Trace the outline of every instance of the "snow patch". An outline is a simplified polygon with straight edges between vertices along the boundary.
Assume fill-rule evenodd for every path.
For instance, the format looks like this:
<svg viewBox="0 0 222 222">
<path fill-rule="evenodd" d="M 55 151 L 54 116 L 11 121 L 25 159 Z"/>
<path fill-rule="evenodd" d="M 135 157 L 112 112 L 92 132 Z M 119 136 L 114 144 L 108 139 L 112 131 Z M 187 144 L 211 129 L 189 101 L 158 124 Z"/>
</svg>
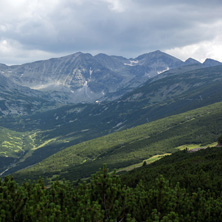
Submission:
<svg viewBox="0 0 222 222">
<path fill-rule="evenodd" d="M 130 63 L 124 63 L 124 65 L 129 66 L 134 66 L 138 64 L 140 62 L 137 60 L 130 60 Z"/>
<path fill-rule="evenodd" d="M 122 125 L 124 123 L 122 122 L 117 123 L 119 124 L 115 124 L 117 125 L 112 128 L 116 128 Z"/>
<path fill-rule="evenodd" d="M 88 87 L 88 81 L 85 81 L 83 85 L 83 87 Z"/>
<path fill-rule="evenodd" d="M 72 123 L 76 121 L 77 120 L 70 120 L 69 123 Z"/>
<path fill-rule="evenodd" d="M 170 68 L 168 66 L 167 68 L 161 71 L 157 71 L 157 74 L 160 74 L 166 71 L 170 70 Z"/>
<path fill-rule="evenodd" d="M 81 132 L 86 132 L 90 130 L 88 129 L 85 129 L 81 130 Z"/>
<path fill-rule="evenodd" d="M 93 71 L 90 66 L 89 75 L 90 73 L 90 79 L 92 74 L 93 74 Z"/>
</svg>

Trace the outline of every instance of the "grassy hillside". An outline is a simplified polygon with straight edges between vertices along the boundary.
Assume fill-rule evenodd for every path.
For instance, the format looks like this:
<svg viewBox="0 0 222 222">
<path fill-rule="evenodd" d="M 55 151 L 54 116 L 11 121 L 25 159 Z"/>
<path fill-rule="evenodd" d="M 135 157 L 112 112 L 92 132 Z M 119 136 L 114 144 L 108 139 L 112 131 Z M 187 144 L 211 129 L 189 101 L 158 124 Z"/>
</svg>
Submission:
<svg viewBox="0 0 222 222">
<path fill-rule="evenodd" d="M 58 176 L 61 178 L 67 178 L 71 180 L 75 180 L 89 176 L 96 171 L 105 163 L 107 164 L 110 169 L 125 167 L 140 162 L 153 156 L 168 153 L 172 153 L 178 150 L 177 148 L 185 144 L 201 144 L 203 146 L 216 141 L 218 137 L 222 132 L 221 124 L 222 126 L 222 102 L 177 115 L 171 116 L 126 130 L 88 141 L 79 144 L 65 149 L 55 154 L 41 162 L 33 166 L 20 171 L 15 174 L 16 179 L 30 178 L 32 179 L 41 176 L 51 178 Z"/>
<path fill-rule="evenodd" d="M 26 154 L 26 152 L 30 150 L 31 149 L 29 148 L 34 146 L 33 136 L 35 136 L 31 133 L 23 132 L 18 132 L 2 127 L 0 127 L 0 169 L 4 170 L 3 169 L 10 164 L 14 163 L 23 158 Z"/>
<path fill-rule="evenodd" d="M 170 184 L 174 186 L 179 182 L 180 186 L 187 189 L 191 192 L 195 192 L 199 187 L 203 190 L 213 190 L 219 196 L 222 190 L 222 147 L 216 147 L 212 148 L 203 149 L 197 152 L 193 152 L 181 151 L 177 152 L 170 156 L 165 157 L 149 165 L 144 166 L 140 168 L 136 169 L 121 176 L 122 180 L 122 183 L 132 187 L 136 187 L 139 181 L 143 181 L 145 190 L 147 190 L 152 187 L 156 182 L 152 179 L 158 177 L 161 175 L 169 180 Z"/>
<path fill-rule="evenodd" d="M 0 127 L 0 142 L 1 140 L 0 149 L 0 156 L 3 157 L 13 157 L 15 158 L 19 156 L 21 152 L 24 152 L 25 150 L 24 146 L 23 145 L 25 136 L 26 136 L 25 134 L 10 130 L 6 128 Z"/>
</svg>

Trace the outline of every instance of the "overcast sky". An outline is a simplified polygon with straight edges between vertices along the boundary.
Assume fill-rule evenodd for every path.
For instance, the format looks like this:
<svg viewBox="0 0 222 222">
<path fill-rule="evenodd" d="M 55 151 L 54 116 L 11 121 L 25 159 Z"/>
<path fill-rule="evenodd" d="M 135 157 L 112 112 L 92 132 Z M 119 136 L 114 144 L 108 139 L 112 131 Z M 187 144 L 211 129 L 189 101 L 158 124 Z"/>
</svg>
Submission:
<svg viewBox="0 0 222 222">
<path fill-rule="evenodd" d="M 222 62 L 222 0 L 0 0 L 0 63 L 9 64 L 20 64 L 33 61 L 66 55 L 80 51 L 83 52 L 88 52 L 94 55 L 101 52 L 110 55 L 120 55 L 129 58 L 134 58 L 141 54 L 157 50 L 163 51 L 184 60 L 191 57 L 203 62 L 207 58 L 212 58 Z"/>
</svg>

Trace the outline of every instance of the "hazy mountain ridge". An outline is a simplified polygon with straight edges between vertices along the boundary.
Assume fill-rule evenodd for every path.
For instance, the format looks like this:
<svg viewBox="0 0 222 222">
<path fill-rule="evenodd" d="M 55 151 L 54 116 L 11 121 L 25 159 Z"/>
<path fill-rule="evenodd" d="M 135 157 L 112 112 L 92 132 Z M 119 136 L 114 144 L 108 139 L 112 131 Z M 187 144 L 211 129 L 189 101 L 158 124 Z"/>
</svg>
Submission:
<svg viewBox="0 0 222 222">
<path fill-rule="evenodd" d="M 88 53 L 82 53 L 80 52 L 59 58 L 55 58 L 47 60 L 33 62 L 22 65 L 11 66 L 1 65 L 0 69 L 0 73 L 15 83 L 24 86 L 34 89 L 47 92 L 52 97 L 59 102 L 67 103 L 90 102 L 94 102 L 97 100 L 115 99 L 121 96 L 142 84 L 149 79 L 170 69 L 177 68 L 188 64 L 176 58 L 160 51 L 153 52 L 144 54 L 134 59 L 129 59 L 119 56 L 109 56 L 104 54 L 100 54 L 93 56 Z M 204 67 L 220 64 L 218 62 L 212 60 L 204 62 Z"/>
<path fill-rule="evenodd" d="M 215 60 L 208 58 L 204 61 L 203 65 L 206 67 L 209 67 L 214 66 L 221 65 L 221 63 Z"/>
<path fill-rule="evenodd" d="M 186 65 L 201 64 L 200 62 L 192 58 L 188 58 L 185 62 Z"/>
</svg>

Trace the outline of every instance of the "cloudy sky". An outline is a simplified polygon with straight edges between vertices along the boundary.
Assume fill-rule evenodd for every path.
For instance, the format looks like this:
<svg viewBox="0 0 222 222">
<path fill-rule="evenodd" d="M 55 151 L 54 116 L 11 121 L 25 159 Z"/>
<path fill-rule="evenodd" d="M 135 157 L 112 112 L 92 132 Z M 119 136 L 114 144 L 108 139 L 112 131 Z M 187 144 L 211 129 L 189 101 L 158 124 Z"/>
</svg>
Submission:
<svg viewBox="0 0 222 222">
<path fill-rule="evenodd" d="M 95 54 L 102 52 L 111 55 L 120 55 L 129 58 L 137 57 L 138 55 L 156 50 L 160 50 L 175 56 L 183 60 L 192 57 L 202 62 L 206 58 L 212 58 L 222 62 L 222 0 L 106 0 L 0 0 L 0 63 L 9 64 L 20 64 L 33 61 L 66 55 L 80 51 Z"/>
</svg>

